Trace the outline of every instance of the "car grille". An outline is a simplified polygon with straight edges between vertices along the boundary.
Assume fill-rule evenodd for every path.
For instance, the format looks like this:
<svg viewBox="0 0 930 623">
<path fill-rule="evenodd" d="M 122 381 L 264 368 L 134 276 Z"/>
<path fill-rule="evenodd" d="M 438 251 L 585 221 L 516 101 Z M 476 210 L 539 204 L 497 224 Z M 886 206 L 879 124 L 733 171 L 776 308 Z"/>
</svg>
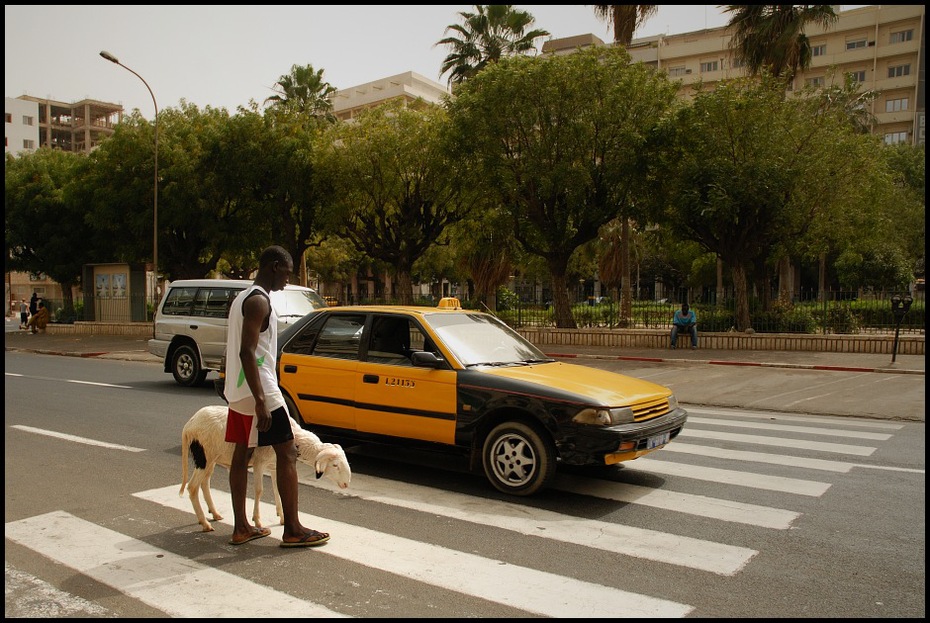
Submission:
<svg viewBox="0 0 930 623">
<path fill-rule="evenodd" d="M 669 412 L 669 404 L 667 398 L 660 398 L 655 400 L 639 403 L 631 407 L 634 413 L 634 422 L 640 422 L 647 421 L 665 414 Z"/>
</svg>

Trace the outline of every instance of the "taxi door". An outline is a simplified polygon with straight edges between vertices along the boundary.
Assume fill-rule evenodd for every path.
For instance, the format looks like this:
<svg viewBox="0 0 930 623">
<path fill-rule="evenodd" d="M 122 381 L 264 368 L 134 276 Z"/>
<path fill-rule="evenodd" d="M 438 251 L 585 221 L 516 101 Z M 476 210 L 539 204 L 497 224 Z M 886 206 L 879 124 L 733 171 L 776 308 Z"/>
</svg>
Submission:
<svg viewBox="0 0 930 623">
<path fill-rule="evenodd" d="M 343 428 L 351 430 L 356 428 L 355 381 L 359 363 L 359 345 L 366 317 L 360 313 L 330 314 L 322 326 L 311 322 L 282 352 L 278 363 L 280 371 L 279 384 L 294 400 L 302 418 L 307 424 Z"/>
<path fill-rule="evenodd" d="M 454 444 L 455 439 L 457 376 L 454 370 L 414 367 L 409 354 L 416 350 L 430 350 L 439 354 L 414 319 L 398 315 L 375 315 L 370 326 L 368 345 L 358 365 L 355 383 L 356 419 L 356 430 L 404 438 Z"/>
</svg>

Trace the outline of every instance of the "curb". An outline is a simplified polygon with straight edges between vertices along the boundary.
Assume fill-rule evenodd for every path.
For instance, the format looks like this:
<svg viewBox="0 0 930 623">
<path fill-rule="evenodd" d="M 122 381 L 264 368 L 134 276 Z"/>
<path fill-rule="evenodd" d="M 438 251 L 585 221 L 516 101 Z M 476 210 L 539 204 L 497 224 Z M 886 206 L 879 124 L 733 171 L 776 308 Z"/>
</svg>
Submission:
<svg viewBox="0 0 930 623">
<path fill-rule="evenodd" d="M 925 371 L 921 370 L 885 368 L 838 366 L 803 364 L 781 363 L 767 363 L 740 361 L 718 360 L 707 360 L 620 356 L 584 354 L 546 353 L 547 357 L 560 358 L 585 358 L 605 360 L 617 360 L 659 363 L 694 364 L 737 366 L 764 367 L 830 371 L 880 373 L 925 375 Z"/>
</svg>

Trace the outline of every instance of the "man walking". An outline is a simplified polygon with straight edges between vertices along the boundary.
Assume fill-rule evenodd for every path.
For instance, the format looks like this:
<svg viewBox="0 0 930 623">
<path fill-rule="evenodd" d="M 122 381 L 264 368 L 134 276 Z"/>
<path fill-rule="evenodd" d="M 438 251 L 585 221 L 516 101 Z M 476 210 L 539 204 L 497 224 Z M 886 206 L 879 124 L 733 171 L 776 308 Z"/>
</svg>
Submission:
<svg viewBox="0 0 930 623">
<path fill-rule="evenodd" d="M 229 403 L 225 441 L 236 443 L 229 471 L 229 478 L 235 521 L 231 544 L 238 545 L 269 535 L 271 530 L 250 525 L 246 512 L 246 497 L 248 481 L 248 464 L 255 447 L 272 445 L 276 454 L 276 476 L 284 518 L 284 529 L 281 547 L 304 547 L 321 545 L 329 540 L 329 534 L 307 529 L 301 525 L 298 513 L 298 482 L 296 466 L 297 451 L 285 402 L 277 383 L 276 367 L 277 343 L 277 318 L 269 298 L 269 292 L 283 290 L 294 267 L 290 254 L 281 246 L 271 246 L 263 251 L 260 257 L 258 273 L 252 285 L 237 296 L 231 304 L 228 322 L 225 380 L 225 396 Z"/>
</svg>

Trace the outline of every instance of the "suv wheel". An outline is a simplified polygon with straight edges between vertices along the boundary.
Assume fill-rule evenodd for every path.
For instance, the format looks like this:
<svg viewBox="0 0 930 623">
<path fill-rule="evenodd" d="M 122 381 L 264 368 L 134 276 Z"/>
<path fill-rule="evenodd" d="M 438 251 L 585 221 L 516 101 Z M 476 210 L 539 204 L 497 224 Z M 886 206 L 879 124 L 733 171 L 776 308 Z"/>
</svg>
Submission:
<svg viewBox="0 0 930 623">
<path fill-rule="evenodd" d="M 198 354 L 194 348 L 185 344 L 176 348 L 173 355 L 171 367 L 172 373 L 177 383 L 183 386 L 190 387 L 199 386 L 205 381 L 208 371 L 202 370 Z"/>
<path fill-rule="evenodd" d="M 505 493 L 523 496 L 531 495 L 548 485 L 555 473 L 556 463 L 555 451 L 552 442 L 540 435 L 533 427 L 521 422 L 505 422 L 494 428 L 485 440 L 482 450 L 482 460 L 485 474 L 495 488 Z"/>
</svg>

